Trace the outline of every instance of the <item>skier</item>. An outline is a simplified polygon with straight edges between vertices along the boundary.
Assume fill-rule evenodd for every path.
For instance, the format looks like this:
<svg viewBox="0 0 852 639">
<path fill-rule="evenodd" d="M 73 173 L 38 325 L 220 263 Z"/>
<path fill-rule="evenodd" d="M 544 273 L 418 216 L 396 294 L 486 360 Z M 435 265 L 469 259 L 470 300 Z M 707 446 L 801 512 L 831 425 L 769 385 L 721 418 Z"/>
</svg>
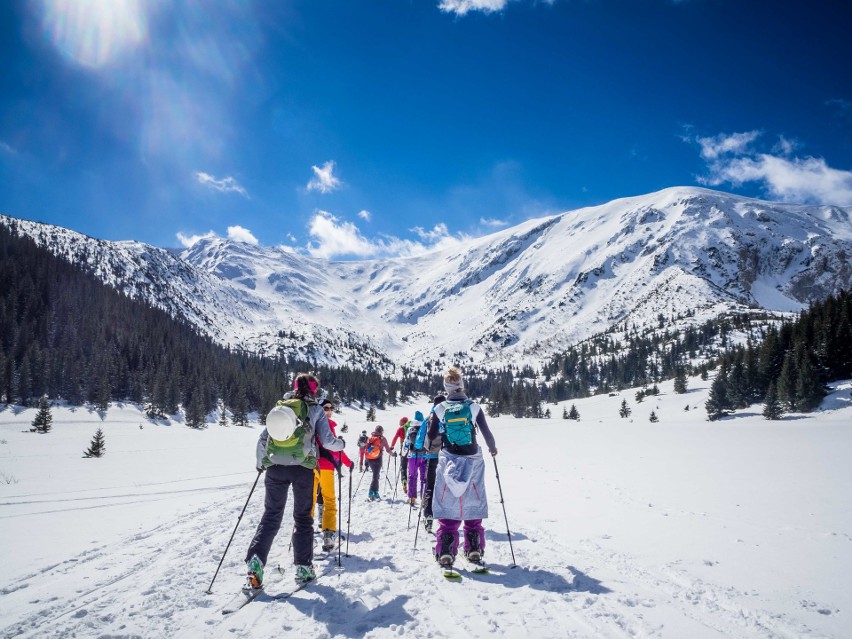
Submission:
<svg viewBox="0 0 852 639">
<path fill-rule="evenodd" d="M 359 472 L 364 472 L 364 458 L 366 446 L 368 438 L 366 430 L 362 430 L 357 442 L 359 450 Z"/>
<path fill-rule="evenodd" d="M 457 552 L 459 540 L 458 531 L 461 521 L 464 521 L 464 554 L 471 563 L 481 563 L 485 547 L 485 535 L 481 520 L 487 517 L 487 502 L 484 484 L 484 462 L 481 449 L 476 441 L 476 430 L 481 431 L 492 457 L 497 455 L 496 444 L 481 407 L 466 396 L 460 369 L 450 368 L 444 377 L 444 387 L 447 393 L 447 399 L 434 407 L 427 434 L 431 441 L 440 436 L 443 443 L 439 457 L 432 507 L 434 516 L 439 520 L 435 550 L 436 560 L 447 569 L 452 566 Z"/>
<path fill-rule="evenodd" d="M 313 521 L 311 512 L 313 503 L 314 471 L 318 457 L 317 440 L 329 451 L 342 451 L 345 446 L 344 440 L 334 436 L 324 412 L 315 402 L 320 387 L 318 378 L 310 374 L 300 373 L 295 378 L 293 387 L 267 416 L 265 428 L 259 438 L 256 451 L 258 471 L 266 470 L 264 482 L 266 492 L 263 514 L 246 554 L 248 588 L 258 590 L 263 584 L 263 572 L 273 540 L 280 529 L 289 489 L 293 487 L 293 513 L 295 529 L 292 536 L 296 582 L 301 584 L 313 580 L 316 576 L 312 565 L 313 553 Z"/>
<path fill-rule="evenodd" d="M 315 480 L 314 495 L 319 488 L 322 503 L 319 510 L 323 535 L 322 550 L 327 551 L 333 550 L 337 528 L 337 506 L 335 492 L 335 469 L 339 474 L 344 463 L 348 467 L 351 474 L 354 464 L 348 457 L 345 452 L 330 452 L 324 449 L 317 434 L 317 442 L 319 446 L 319 456 Z M 332 434 L 336 436 L 336 424 L 331 418 L 335 406 L 330 399 L 324 399 L 321 404 L 326 417 Z"/>
<path fill-rule="evenodd" d="M 438 459 L 442 444 L 441 438 L 437 437 L 432 440 L 427 440 L 427 432 L 430 419 L 434 411 L 434 407 L 447 399 L 444 395 L 437 395 L 433 400 L 433 406 L 428 417 L 424 419 L 419 427 L 415 447 L 428 451 L 424 455 L 426 462 L 426 483 L 422 501 L 424 520 L 424 527 L 427 533 L 432 533 L 433 521 L 433 511 L 432 506 Z"/>
<path fill-rule="evenodd" d="M 369 501 L 375 501 L 380 499 L 379 492 L 379 478 L 383 460 L 383 450 L 385 450 L 395 458 L 397 454 L 389 445 L 383 434 L 383 426 L 377 425 L 368 440 L 365 449 L 365 455 L 367 467 L 372 471 L 372 480 L 370 486 L 368 497 Z"/>
<path fill-rule="evenodd" d="M 409 425 L 404 446 L 408 459 L 408 465 L 407 469 L 408 479 L 407 483 L 409 503 L 411 507 L 415 507 L 418 495 L 422 498 L 426 481 L 426 456 L 428 452 L 423 446 L 416 446 L 417 435 L 419 430 L 417 426 L 425 420 L 420 411 L 415 411 L 415 422 Z"/>
<path fill-rule="evenodd" d="M 408 460 L 407 453 L 404 449 L 404 444 L 408 428 L 411 424 L 410 420 L 405 416 L 400 419 L 398 428 L 391 443 L 391 448 L 395 448 L 398 440 L 400 444 L 400 481 L 402 486 L 403 492 L 407 492 L 408 488 L 407 481 L 408 475 L 407 471 L 408 465 Z"/>
</svg>

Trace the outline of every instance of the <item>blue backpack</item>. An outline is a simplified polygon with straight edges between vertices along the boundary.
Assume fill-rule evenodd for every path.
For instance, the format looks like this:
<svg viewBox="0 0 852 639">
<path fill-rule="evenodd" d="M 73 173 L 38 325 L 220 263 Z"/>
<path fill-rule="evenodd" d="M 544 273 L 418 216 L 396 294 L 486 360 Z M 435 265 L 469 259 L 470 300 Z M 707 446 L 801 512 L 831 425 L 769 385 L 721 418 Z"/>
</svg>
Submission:
<svg viewBox="0 0 852 639">
<path fill-rule="evenodd" d="M 444 440 L 445 446 L 467 446 L 473 443 L 473 432 L 474 426 L 472 413 L 470 409 L 471 399 L 460 402 L 443 401 L 444 411 L 440 431 Z"/>
</svg>

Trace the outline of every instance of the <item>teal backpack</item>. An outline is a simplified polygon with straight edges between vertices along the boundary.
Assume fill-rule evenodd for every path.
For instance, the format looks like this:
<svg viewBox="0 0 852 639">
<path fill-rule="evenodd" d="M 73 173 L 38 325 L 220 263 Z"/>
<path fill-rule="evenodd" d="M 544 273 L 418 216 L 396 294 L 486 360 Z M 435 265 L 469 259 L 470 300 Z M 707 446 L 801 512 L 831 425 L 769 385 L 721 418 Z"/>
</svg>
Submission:
<svg viewBox="0 0 852 639">
<path fill-rule="evenodd" d="M 467 446 L 473 443 L 473 434 L 474 426 L 472 413 L 470 409 L 471 400 L 466 400 L 462 402 L 442 402 L 445 409 L 442 420 L 440 431 L 446 447 Z"/>
</svg>

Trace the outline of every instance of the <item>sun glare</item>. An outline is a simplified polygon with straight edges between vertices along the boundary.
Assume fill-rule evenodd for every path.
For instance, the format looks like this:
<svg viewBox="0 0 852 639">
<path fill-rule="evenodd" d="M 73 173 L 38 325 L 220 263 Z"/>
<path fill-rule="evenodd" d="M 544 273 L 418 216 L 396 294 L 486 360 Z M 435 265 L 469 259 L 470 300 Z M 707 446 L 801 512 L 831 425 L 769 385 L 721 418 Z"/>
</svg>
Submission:
<svg viewBox="0 0 852 639">
<path fill-rule="evenodd" d="M 124 52 L 144 42 L 147 37 L 147 24 L 142 0 L 43 0 L 43 25 L 52 42 L 63 55 L 80 65 L 95 68 L 101 67 L 114 61 Z"/>
</svg>

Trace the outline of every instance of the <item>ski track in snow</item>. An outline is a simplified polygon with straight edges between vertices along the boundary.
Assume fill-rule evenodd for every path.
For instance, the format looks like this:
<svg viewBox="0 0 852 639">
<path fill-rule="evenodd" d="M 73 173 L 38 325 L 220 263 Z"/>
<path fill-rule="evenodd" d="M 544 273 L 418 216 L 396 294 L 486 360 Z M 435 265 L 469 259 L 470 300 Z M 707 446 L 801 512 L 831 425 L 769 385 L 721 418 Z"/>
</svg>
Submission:
<svg viewBox="0 0 852 639">
<path fill-rule="evenodd" d="M 262 510 L 262 493 L 253 496 L 210 595 L 204 594 L 242 507 L 245 489 L 224 489 L 221 500 L 175 520 L 125 538 L 119 545 L 97 547 L 53 566 L 43 566 L 0 591 L 2 607 L 24 612 L 16 619 L 4 618 L 3 637 L 256 637 L 274 633 L 282 636 L 341 637 L 414 636 L 432 638 L 467 636 L 524 637 L 675 637 L 661 620 L 679 616 L 689 637 L 823 637 L 784 616 L 741 604 L 748 594 L 695 578 L 674 564 L 649 568 L 628 554 L 612 551 L 590 539 L 569 548 L 541 526 L 512 532 L 517 567 L 513 568 L 500 506 L 491 494 L 491 516 L 486 522 L 490 574 L 475 575 L 463 570 L 461 583 L 446 581 L 430 553 L 434 537 L 420 530 L 414 547 L 417 511 L 411 512 L 411 528 L 407 528 L 408 508 L 401 497 L 368 504 L 364 485 L 352 500 L 350 556 L 342 555 L 342 570 L 336 566 L 337 553 L 314 559 L 329 565 L 317 583 L 283 602 L 263 598 L 224 618 L 220 610 L 242 584 L 242 557 Z M 292 560 L 287 531 L 292 518 L 288 510 L 270 556 L 270 568 L 279 561 L 288 568 Z M 284 588 L 270 581 L 270 595 Z"/>
</svg>

